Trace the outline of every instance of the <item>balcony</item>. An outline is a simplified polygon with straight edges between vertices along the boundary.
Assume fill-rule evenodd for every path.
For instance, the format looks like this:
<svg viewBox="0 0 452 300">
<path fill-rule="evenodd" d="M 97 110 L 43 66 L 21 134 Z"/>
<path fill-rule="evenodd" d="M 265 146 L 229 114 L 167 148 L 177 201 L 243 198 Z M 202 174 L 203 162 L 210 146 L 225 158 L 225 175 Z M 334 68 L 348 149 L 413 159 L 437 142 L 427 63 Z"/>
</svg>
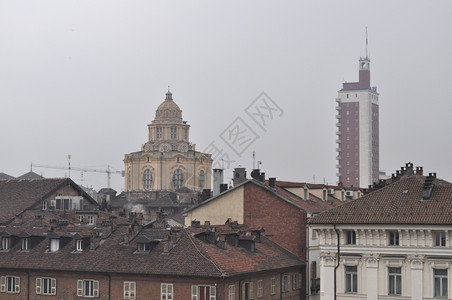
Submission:
<svg viewBox="0 0 452 300">
<path fill-rule="evenodd" d="M 337 163 L 336 168 L 340 170 L 341 169 L 341 165 L 339 163 L 338 165 Z"/>
<path fill-rule="evenodd" d="M 337 139 L 336 142 L 337 144 L 341 144 L 342 141 L 339 139 Z"/>
<path fill-rule="evenodd" d="M 336 122 L 336 127 L 341 127 L 342 126 L 340 122 L 338 122 L 337 124 Z"/>
<path fill-rule="evenodd" d="M 341 115 L 337 114 L 339 115 L 336 115 L 336 119 L 341 119 Z"/>
<path fill-rule="evenodd" d="M 341 110 L 341 106 L 336 106 L 336 110 L 339 111 Z"/>
<path fill-rule="evenodd" d="M 341 160 L 342 159 L 340 155 L 339 154 L 336 158 L 336 160 Z"/>
<path fill-rule="evenodd" d="M 336 147 L 336 152 L 341 152 L 342 150 L 339 146 L 337 149 Z"/>
<path fill-rule="evenodd" d="M 341 131 L 336 131 L 336 135 L 341 135 L 342 134 Z"/>
<path fill-rule="evenodd" d="M 337 98 L 334 100 L 338 103 L 342 102 L 341 101 L 341 98 Z"/>
</svg>

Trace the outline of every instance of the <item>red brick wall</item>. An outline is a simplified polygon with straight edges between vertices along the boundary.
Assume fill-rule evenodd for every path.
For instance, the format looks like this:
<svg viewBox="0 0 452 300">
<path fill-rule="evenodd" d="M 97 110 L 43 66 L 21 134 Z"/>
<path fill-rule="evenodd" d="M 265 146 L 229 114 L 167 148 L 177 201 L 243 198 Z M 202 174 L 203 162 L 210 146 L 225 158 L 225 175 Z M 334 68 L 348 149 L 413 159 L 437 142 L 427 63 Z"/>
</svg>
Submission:
<svg viewBox="0 0 452 300">
<path fill-rule="evenodd" d="M 108 274 L 48 272 L 29 272 L 31 273 L 0 270 L 0 276 L 16 276 L 20 277 L 21 288 L 20 293 L 0 293 L 0 299 L 7 300 L 27 299 L 29 293 L 30 299 L 37 300 L 49 300 L 90 299 L 86 298 L 77 297 L 77 280 L 86 279 L 99 280 L 99 297 L 94 299 L 99 299 L 103 300 L 110 299 L 112 300 L 123 299 L 123 292 L 124 281 L 132 281 L 136 283 L 136 299 L 160 299 L 160 293 L 161 283 L 173 284 L 173 293 L 174 299 L 191 299 L 191 285 L 201 285 L 216 286 L 217 290 L 217 300 L 227 300 L 229 293 L 229 285 L 236 285 L 236 299 L 239 299 L 242 283 L 249 282 L 253 285 L 253 298 L 257 300 L 258 286 L 258 280 L 263 280 L 263 297 L 258 299 L 266 300 L 281 299 L 303 299 L 303 289 L 293 289 L 293 274 L 298 273 L 302 273 L 302 270 L 293 269 L 286 271 L 274 271 L 246 277 L 220 279 L 204 279 L 180 277 L 174 276 L 170 277 L 156 276 L 123 275 L 115 274 L 109 276 Z M 36 295 L 36 277 L 56 278 L 57 295 L 53 296 L 45 295 Z M 289 291 L 281 293 L 281 274 L 289 274 Z M 276 294 L 270 294 L 270 284 L 271 278 L 276 278 Z M 305 285 L 303 279 L 301 284 Z M 28 286 L 30 290 L 28 294 Z M 111 295 L 109 298 L 109 291 Z"/>
<path fill-rule="evenodd" d="M 244 192 L 244 224 L 253 227 L 263 227 L 265 230 L 264 234 L 270 238 L 276 243 L 298 256 L 302 259 L 306 261 L 306 213 L 281 199 L 272 193 L 253 184 L 246 184 Z"/>
</svg>

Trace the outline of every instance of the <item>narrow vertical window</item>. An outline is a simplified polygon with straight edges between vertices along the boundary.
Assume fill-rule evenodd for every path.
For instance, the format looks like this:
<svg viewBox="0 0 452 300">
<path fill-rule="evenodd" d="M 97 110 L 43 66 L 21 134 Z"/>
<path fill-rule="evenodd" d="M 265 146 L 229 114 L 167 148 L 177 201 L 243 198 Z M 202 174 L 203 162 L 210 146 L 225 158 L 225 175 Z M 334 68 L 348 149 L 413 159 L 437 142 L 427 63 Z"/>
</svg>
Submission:
<svg viewBox="0 0 452 300">
<path fill-rule="evenodd" d="M 257 285 L 258 283 L 258 291 L 257 296 L 259 297 L 263 297 L 263 280 L 258 280 Z"/>
<path fill-rule="evenodd" d="M 156 138 L 162 138 L 162 127 L 156 127 Z"/>
<path fill-rule="evenodd" d="M 401 268 L 399 267 L 391 267 L 389 268 L 388 269 L 388 276 L 389 280 L 388 287 L 388 294 L 391 295 L 401 295 L 401 283 L 402 285 L 401 276 Z"/>
<path fill-rule="evenodd" d="M 202 169 L 199 174 L 199 188 L 202 189 L 204 188 L 205 182 L 205 173 Z"/>
<path fill-rule="evenodd" d="M 396 246 L 400 245 L 399 244 L 399 232 L 397 231 L 390 231 L 389 234 L 389 245 Z"/>
<path fill-rule="evenodd" d="M 353 293 L 357 293 L 357 279 L 358 281 L 357 272 L 357 266 L 345 266 L 345 292 Z"/>
<path fill-rule="evenodd" d="M 151 190 L 152 188 L 153 179 L 152 172 L 150 169 L 146 169 L 143 173 L 143 179 L 142 177 L 143 184 L 143 188 L 146 190 Z"/>
<path fill-rule="evenodd" d="M 270 285 L 270 292 L 272 295 L 276 294 L 276 278 L 271 278 Z"/>
<path fill-rule="evenodd" d="M 448 280 L 447 269 L 434 269 L 434 297 L 448 297 Z"/>
<path fill-rule="evenodd" d="M 346 241 L 348 245 L 355 245 L 356 243 L 356 232 L 353 230 L 348 230 L 347 229 L 346 234 L 347 241 Z"/>
<path fill-rule="evenodd" d="M 177 137 L 177 128 L 175 127 L 171 127 L 170 130 L 170 135 L 171 139 L 176 139 Z"/>
<path fill-rule="evenodd" d="M 442 247 L 446 246 L 446 232 L 442 231 L 438 231 L 440 232 L 435 232 L 435 246 L 439 246 Z"/>
</svg>

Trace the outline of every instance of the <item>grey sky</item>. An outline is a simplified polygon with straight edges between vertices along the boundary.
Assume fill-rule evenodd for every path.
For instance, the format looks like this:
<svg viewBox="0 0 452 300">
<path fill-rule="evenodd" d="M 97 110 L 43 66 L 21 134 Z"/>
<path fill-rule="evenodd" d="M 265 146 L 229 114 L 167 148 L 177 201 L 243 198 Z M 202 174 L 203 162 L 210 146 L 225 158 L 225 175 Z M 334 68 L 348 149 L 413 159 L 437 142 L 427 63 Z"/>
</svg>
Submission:
<svg viewBox="0 0 452 300">
<path fill-rule="evenodd" d="M 66 166 L 68 153 L 72 155 L 72 166 L 104 169 L 108 165 L 122 171 L 124 154 L 140 150 L 140 145 L 147 141 L 147 124 L 154 119 L 155 109 L 163 100 L 168 84 L 191 129 L 191 140 L 201 152 L 212 141 L 221 141 L 218 136 L 238 117 L 242 117 L 261 137 L 239 157 L 220 143 L 238 164 L 252 169 L 252 149 L 267 175 L 283 180 L 309 181 L 336 183 L 335 99 L 343 81 L 356 81 L 358 77 L 358 58 L 365 55 L 365 27 L 368 27 L 372 87 L 377 85 L 380 96 L 380 168 L 391 173 L 409 161 L 447 180 L 452 181 L 452 139 L 448 131 L 452 126 L 452 75 L 452 1 L 446 1 L 131 1 L 10 1 L 0 0 L 0 97 L 1 101 L 0 136 L 0 171 L 15 176 L 28 172 L 30 163 Z M 285 114 L 269 123 L 265 133 L 247 118 L 244 109 L 264 90 L 283 110 Z M 84 184 L 98 189 L 106 185 L 106 174 L 84 173 Z M 33 169 L 47 177 L 65 175 L 65 170 Z M 124 187 L 123 178 L 114 175 L 113 188 L 119 191 Z M 80 184 L 80 172 L 73 171 L 71 177 Z M 231 170 L 226 170 L 225 178 L 231 177 Z"/>
</svg>

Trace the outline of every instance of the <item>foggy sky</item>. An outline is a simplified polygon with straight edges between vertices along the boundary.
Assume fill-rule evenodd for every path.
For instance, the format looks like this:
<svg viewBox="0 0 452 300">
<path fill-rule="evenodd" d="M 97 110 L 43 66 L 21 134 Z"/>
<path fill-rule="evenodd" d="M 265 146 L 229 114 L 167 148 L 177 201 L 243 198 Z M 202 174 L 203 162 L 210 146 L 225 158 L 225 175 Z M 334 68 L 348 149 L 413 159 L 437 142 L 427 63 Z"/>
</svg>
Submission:
<svg viewBox="0 0 452 300">
<path fill-rule="evenodd" d="M 183 117 L 191 126 L 191 140 L 201 152 L 214 140 L 235 162 L 225 172 L 225 181 L 229 183 L 232 168 L 241 164 L 249 170 L 253 167 L 252 151 L 256 153 L 256 161 L 262 161 L 261 169 L 269 176 L 282 180 L 336 184 L 336 96 L 344 81 L 358 81 L 358 58 L 365 55 L 365 27 L 368 27 L 368 49 L 371 62 L 371 85 L 377 87 L 380 94 L 380 169 L 390 174 L 408 162 L 424 167 L 424 172 L 437 172 L 438 177 L 452 182 L 451 96 L 452 92 L 452 1 L 446 1 L 121 1 L 104 0 L 90 1 L 10 1 L 0 0 L 0 97 L 1 101 L 0 136 L 0 171 L 18 177 L 30 170 L 30 163 L 66 166 L 68 153 L 72 155 L 71 166 L 88 168 L 105 168 L 109 165 L 116 170 L 122 170 L 124 154 L 138 151 L 147 140 L 147 126 L 154 118 L 156 108 L 164 99 L 169 85 L 175 101 L 183 111 Z M 226 146 L 219 136 L 239 117 L 260 137 L 239 156 Z M 262 130 L 244 111 L 263 91 L 283 110 Z M 98 189 L 106 186 L 106 174 L 83 173 L 83 184 Z M 67 170 L 33 169 L 47 178 L 67 176 Z M 113 174 L 113 188 L 120 192 L 124 187 L 123 178 Z M 72 171 L 71 178 L 82 184 L 80 172 Z"/>
</svg>

